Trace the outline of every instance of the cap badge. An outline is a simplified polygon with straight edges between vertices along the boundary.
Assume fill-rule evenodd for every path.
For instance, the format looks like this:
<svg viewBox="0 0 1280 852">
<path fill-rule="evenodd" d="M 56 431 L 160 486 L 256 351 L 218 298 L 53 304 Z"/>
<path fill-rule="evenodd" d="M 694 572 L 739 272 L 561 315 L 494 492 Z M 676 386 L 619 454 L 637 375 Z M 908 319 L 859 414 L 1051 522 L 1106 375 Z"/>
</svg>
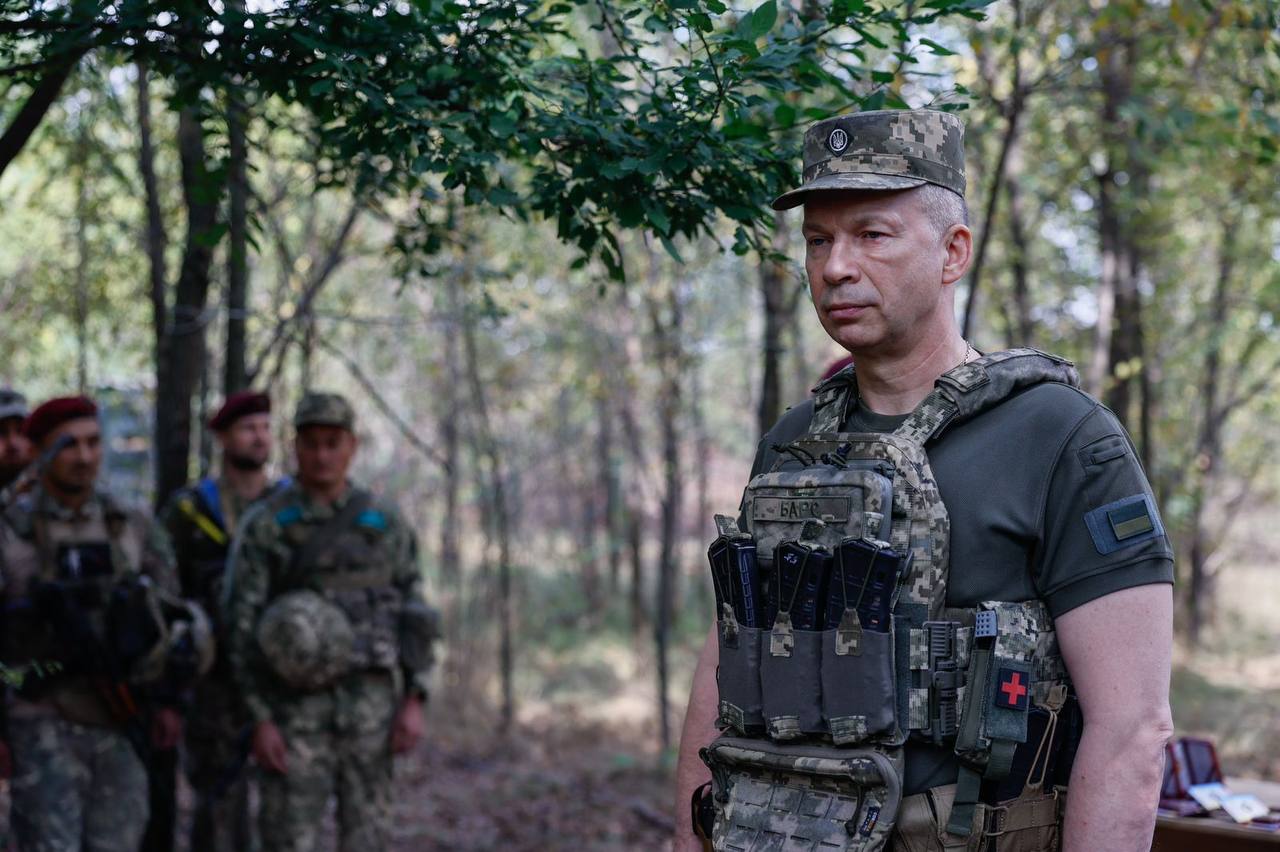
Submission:
<svg viewBox="0 0 1280 852">
<path fill-rule="evenodd" d="M 833 129 L 829 136 L 827 145 L 834 155 L 839 155 L 847 148 L 849 141 L 849 137 L 845 130 L 838 128 Z"/>
</svg>

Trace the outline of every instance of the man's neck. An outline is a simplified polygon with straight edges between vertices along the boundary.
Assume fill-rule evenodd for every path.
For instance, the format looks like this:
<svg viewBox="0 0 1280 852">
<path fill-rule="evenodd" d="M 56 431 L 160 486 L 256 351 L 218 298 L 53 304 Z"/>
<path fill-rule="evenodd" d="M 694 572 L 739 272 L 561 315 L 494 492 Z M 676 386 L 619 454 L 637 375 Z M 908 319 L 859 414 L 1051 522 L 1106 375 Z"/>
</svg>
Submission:
<svg viewBox="0 0 1280 852">
<path fill-rule="evenodd" d="M 949 333 L 940 337 L 936 346 L 916 347 L 903 354 L 879 355 L 872 353 L 854 355 L 859 397 L 863 405 L 875 413 L 886 415 L 906 414 L 914 410 L 931 391 L 938 377 L 963 363 L 969 356 L 969 346 L 953 327 Z"/>
<path fill-rule="evenodd" d="M 235 495 L 241 500 L 250 501 L 257 499 L 264 491 L 268 483 L 265 468 L 260 468 L 253 470 L 242 470 L 226 464 L 222 469 L 221 478 Z"/>
<path fill-rule="evenodd" d="M 319 485 L 298 480 L 300 485 L 312 502 L 324 505 L 331 505 L 339 501 L 348 491 L 349 484 L 345 479 L 335 485 Z"/>
<path fill-rule="evenodd" d="M 60 488 L 46 478 L 41 482 L 42 488 L 59 506 L 73 513 L 77 513 L 86 505 L 93 495 L 94 489 L 90 488 L 80 492 L 69 492 Z"/>
</svg>

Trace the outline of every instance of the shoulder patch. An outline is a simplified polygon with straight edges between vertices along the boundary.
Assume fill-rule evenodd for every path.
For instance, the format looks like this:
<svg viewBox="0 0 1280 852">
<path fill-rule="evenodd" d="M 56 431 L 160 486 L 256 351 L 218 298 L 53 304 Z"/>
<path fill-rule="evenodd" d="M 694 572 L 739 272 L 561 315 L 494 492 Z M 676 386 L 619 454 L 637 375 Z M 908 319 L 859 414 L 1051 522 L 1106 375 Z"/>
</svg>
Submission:
<svg viewBox="0 0 1280 852">
<path fill-rule="evenodd" d="M 1122 549 L 1166 535 L 1152 497 L 1144 493 L 1130 496 L 1086 512 L 1085 521 L 1099 555 L 1108 555 Z"/>
<path fill-rule="evenodd" d="M 388 521 L 386 515 L 381 511 L 374 509 L 366 509 L 358 515 L 355 521 L 357 526 L 373 529 L 380 531 L 385 531 L 388 526 Z"/>
<path fill-rule="evenodd" d="M 283 527 L 288 526 L 300 520 L 302 516 L 302 511 L 300 507 L 295 505 L 291 505 L 284 508 L 275 514 L 275 520 L 277 524 Z"/>
</svg>

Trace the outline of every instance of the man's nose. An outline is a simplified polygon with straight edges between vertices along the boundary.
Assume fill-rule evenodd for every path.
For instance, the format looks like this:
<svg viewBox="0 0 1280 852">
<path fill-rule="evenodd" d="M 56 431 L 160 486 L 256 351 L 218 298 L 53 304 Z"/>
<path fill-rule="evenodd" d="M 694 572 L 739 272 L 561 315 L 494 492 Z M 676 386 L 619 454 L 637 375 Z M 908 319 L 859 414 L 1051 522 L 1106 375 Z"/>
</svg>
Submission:
<svg viewBox="0 0 1280 852">
<path fill-rule="evenodd" d="M 840 284 L 857 282 L 861 277 L 861 271 L 857 256 L 857 252 L 852 240 L 845 238 L 835 238 L 823 269 L 823 281 L 829 286 L 836 286 Z"/>
</svg>

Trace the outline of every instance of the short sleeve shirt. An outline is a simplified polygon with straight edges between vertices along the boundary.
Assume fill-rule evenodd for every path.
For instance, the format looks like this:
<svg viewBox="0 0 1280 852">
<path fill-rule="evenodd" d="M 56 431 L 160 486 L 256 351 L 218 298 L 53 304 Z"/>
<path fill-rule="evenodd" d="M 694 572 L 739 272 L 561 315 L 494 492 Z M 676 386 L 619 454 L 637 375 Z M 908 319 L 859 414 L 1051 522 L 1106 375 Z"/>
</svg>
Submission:
<svg viewBox="0 0 1280 852">
<path fill-rule="evenodd" d="M 983 601 L 1045 600 L 1054 617 L 1112 592 L 1142 585 L 1173 582 L 1173 555 L 1148 482 L 1129 437 L 1112 412 L 1080 390 L 1056 382 L 1034 386 L 973 419 L 950 428 L 927 447 L 930 464 L 951 519 L 950 568 L 947 602 L 952 607 L 971 607 Z M 951 751 L 922 743 L 908 743 L 905 794 L 955 782 L 958 768 Z M 778 458 L 773 446 L 793 441 L 805 434 L 814 409 L 810 400 L 788 411 L 760 443 L 751 476 L 770 470 Z M 851 412 L 846 431 L 892 431 L 906 416 L 882 416 L 858 406 Z"/>
</svg>

